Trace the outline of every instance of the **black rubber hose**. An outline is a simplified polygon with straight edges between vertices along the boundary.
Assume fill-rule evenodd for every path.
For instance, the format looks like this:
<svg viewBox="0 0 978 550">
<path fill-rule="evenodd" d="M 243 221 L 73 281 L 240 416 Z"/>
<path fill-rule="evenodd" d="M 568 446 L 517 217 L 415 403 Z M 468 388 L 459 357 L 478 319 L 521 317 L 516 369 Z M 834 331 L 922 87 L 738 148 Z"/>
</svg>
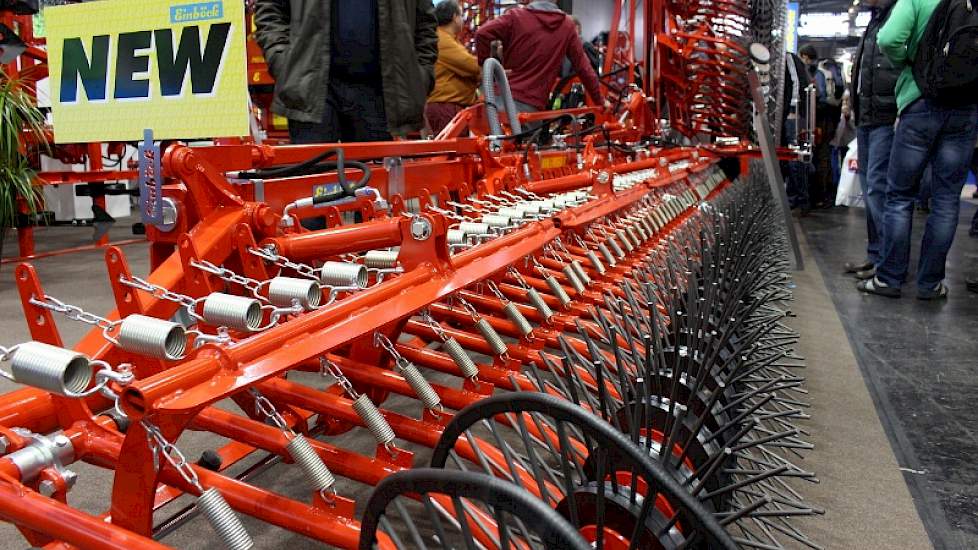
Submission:
<svg viewBox="0 0 978 550">
<path fill-rule="evenodd" d="M 499 136 L 504 134 L 499 119 L 499 109 L 496 99 L 495 84 L 498 83 L 511 129 L 514 134 L 521 134 L 523 130 L 518 118 L 518 113 L 504 69 L 501 63 L 493 58 L 487 58 L 483 65 L 483 80 L 482 84 L 487 118 L 491 134 Z"/>
</svg>

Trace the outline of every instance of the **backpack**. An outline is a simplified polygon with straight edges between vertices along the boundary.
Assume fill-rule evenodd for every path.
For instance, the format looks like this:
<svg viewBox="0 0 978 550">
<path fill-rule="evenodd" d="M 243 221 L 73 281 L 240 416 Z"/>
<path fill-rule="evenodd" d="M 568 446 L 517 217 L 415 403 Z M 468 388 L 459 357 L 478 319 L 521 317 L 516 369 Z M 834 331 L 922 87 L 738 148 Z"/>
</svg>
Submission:
<svg viewBox="0 0 978 550">
<path fill-rule="evenodd" d="M 923 96 L 949 106 L 963 106 L 978 103 L 978 29 L 978 12 L 975 8 L 975 0 L 941 0 L 932 15 L 922 36 L 912 63 L 912 71 L 914 79 Z"/>
<path fill-rule="evenodd" d="M 833 106 L 837 106 L 841 105 L 841 101 L 844 94 L 844 87 L 841 83 L 837 81 L 837 74 L 827 64 L 825 60 L 818 63 L 818 71 L 823 75 L 825 82 L 825 103 Z"/>
</svg>

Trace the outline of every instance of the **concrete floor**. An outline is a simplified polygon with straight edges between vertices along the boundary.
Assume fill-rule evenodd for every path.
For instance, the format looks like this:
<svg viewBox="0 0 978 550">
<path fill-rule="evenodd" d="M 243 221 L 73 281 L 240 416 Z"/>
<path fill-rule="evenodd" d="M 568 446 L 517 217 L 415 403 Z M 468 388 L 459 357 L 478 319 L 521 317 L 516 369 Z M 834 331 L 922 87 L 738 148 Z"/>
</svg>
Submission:
<svg viewBox="0 0 978 550">
<path fill-rule="evenodd" d="M 810 254 L 808 271 L 796 274 L 796 298 L 792 307 L 797 316 L 791 323 L 802 333 L 799 353 L 808 359 L 807 377 L 812 419 L 806 424 L 817 447 L 800 463 L 818 474 L 821 482 L 798 487 L 813 504 L 826 510 L 826 515 L 799 520 L 802 528 L 810 537 L 830 549 L 861 548 L 923 549 L 931 547 L 886 435 L 824 281 Z M 113 309 L 101 252 L 88 252 L 34 261 L 46 292 L 98 313 Z M 8 345 L 29 339 L 12 280 L 11 265 L 0 267 L 0 345 Z M 71 504 L 94 514 L 103 513 L 109 498 L 111 476 L 81 464 L 78 487 L 68 496 Z M 254 521 L 245 522 L 259 548 L 305 548 L 315 546 L 309 540 Z M 277 465 L 254 483 L 285 495 L 299 498 L 307 492 L 295 468 Z M 213 548 L 218 546 L 211 530 L 199 517 L 162 541 L 180 548 Z M 38 231 L 39 247 L 83 245 L 90 229 L 49 228 Z M 222 442 L 219 438 L 188 432 L 178 443 L 191 459 Z M 147 248 L 141 244 L 124 248 L 135 274 L 145 274 L 148 267 Z M 0 525 L 0 549 L 26 547 L 10 525 Z M 84 327 L 58 320 L 67 345 L 76 342 L 85 331 Z M 338 445 L 366 451 L 362 434 L 354 433 L 336 439 Z M 360 495 L 359 504 L 363 504 L 366 488 L 347 484 L 339 486 L 340 494 Z M 127 238 L 124 226 L 114 230 L 113 238 Z M 166 512 L 156 515 L 159 522 L 180 505 L 172 505 Z M 13 385 L 0 380 L 0 391 L 8 391 Z"/>
</svg>

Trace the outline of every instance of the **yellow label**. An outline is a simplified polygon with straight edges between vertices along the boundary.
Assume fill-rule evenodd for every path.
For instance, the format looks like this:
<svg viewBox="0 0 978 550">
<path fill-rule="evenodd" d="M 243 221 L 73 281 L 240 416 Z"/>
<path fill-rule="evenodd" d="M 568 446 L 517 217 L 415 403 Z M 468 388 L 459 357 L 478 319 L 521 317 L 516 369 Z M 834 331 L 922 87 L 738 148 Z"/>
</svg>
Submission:
<svg viewBox="0 0 978 550">
<path fill-rule="evenodd" d="M 55 142 L 139 141 L 144 129 L 152 129 L 156 139 L 186 139 L 249 135 L 244 3 L 238 0 L 195 2 L 184 0 L 104 0 L 96 2 L 48 7 L 44 10 L 49 58 Z"/>
<path fill-rule="evenodd" d="M 541 158 L 541 169 L 551 169 L 563 167 L 567 164 L 567 160 L 566 156 L 562 155 L 557 155 L 553 156 L 546 156 Z"/>
</svg>

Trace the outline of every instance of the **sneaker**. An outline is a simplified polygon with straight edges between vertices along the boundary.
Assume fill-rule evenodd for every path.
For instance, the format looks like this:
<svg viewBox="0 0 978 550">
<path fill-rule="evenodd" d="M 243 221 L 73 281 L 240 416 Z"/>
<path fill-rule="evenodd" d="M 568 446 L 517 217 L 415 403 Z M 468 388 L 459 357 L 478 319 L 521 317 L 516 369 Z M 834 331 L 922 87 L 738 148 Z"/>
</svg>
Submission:
<svg viewBox="0 0 978 550">
<path fill-rule="evenodd" d="M 942 282 L 931 289 L 919 289 L 917 295 L 917 299 L 929 301 L 931 300 L 946 299 L 948 295 L 948 287 Z"/>
<path fill-rule="evenodd" d="M 978 273 L 977 273 L 970 276 L 966 277 L 965 282 L 966 282 L 966 286 L 969 291 L 978 293 Z"/>
<path fill-rule="evenodd" d="M 897 298 L 901 297 L 901 289 L 897 288 L 891 287 L 881 282 L 876 276 L 871 278 L 857 283 L 857 289 L 862 292 L 892 298 Z"/>
<path fill-rule="evenodd" d="M 872 265 L 869 269 L 858 271 L 854 273 L 854 277 L 859 280 L 866 280 L 875 277 L 876 273 L 876 267 Z"/>
<path fill-rule="evenodd" d="M 853 262 L 845 262 L 844 267 L 846 273 L 855 273 L 868 270 L 874 268 L 874 264 L 867 260 L 863 260 L 865 261 L 859 263 Z"/>
</svg>

